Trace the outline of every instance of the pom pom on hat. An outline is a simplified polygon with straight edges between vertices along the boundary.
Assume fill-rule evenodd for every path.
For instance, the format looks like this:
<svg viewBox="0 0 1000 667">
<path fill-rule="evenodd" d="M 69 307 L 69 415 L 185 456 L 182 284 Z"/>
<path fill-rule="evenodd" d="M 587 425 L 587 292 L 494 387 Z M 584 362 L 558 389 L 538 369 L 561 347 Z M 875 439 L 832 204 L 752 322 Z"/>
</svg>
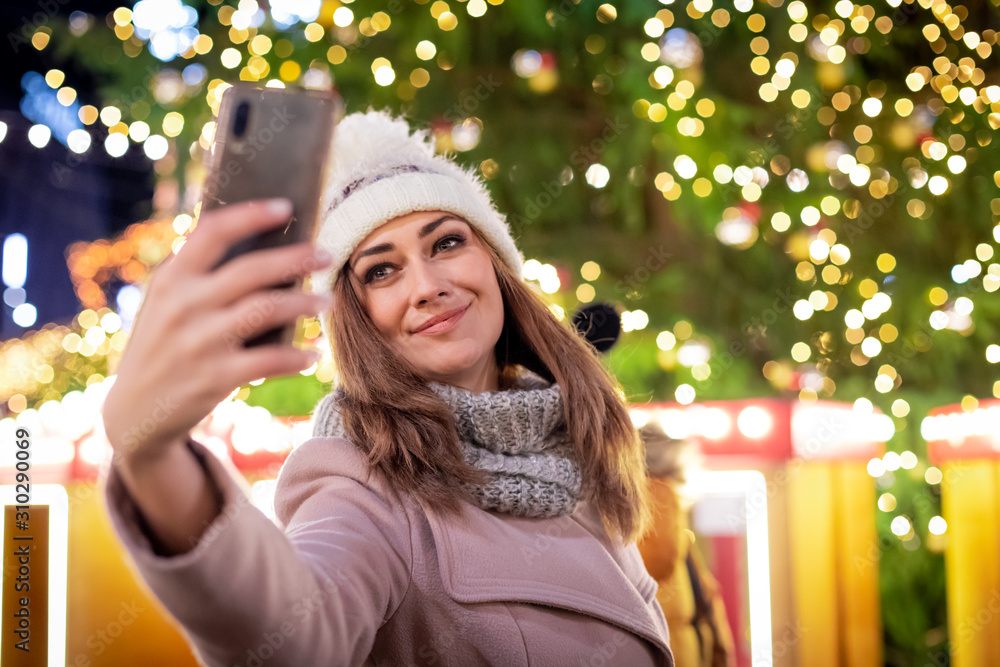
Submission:
<svg viewBox="0 0 1000 667">
<path fill-rule="evenodd" d="M 355 174 L 359 175 L 385 167 L 390 169 L 404 160 L 430 160 L 434 158 L 434 142 L 424 130 L 412 131 L 405 120 L 393 118 L 385 112 L 370 111 L 366 113 L 355 113 L 347 116 L 336 126 L 333 138 L 332 152 L 330 156 L 332 177 Z"/>
<path fill-rule="evenodd" d="M 463 168 L 448 158 L 435 154 L 433 138 L 422 130 L 412 131 L 407 122 L 379 110 L 347 115 L 335 128 L 327 180 L 321 204 L 316 244 L 330 252 L 333 257 L 330 266 L 312 273 L 311 286 L 314 293 L 329 293 L 343 266 L 360 243 L 374 230 L 389 220 L 415 211 L 442 210 L 459 216 L 482 233 L 519 278 L 522 274 L 523 258 L 512 238 L 504 217 L 496 211 L 485 187 L 474 171 Z"/>
</svg>

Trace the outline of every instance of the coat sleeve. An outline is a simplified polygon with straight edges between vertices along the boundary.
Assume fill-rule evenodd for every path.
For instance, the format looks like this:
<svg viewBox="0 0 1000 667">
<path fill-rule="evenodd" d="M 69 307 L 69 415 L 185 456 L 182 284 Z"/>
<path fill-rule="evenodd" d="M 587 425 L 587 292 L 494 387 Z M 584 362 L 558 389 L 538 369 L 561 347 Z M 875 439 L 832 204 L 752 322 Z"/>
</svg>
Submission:
<svg viewBox="0 0 1000 667">
<path fill-rule="evenodd" d="M 367 467 L 359 452 L 346 440 L 326 437 L 309 440 L 291 453 L 279 475 L 274 502 L 281 528 L 251 503 L 242 483 L 199 443 L 188 443 L 221 493 L 222 511 L 192 550 L 176 556 L 157 556 L 138 511 L 113 467 L 106 480 L 104 498 L 113 529 L 142 579 L 184 630 L 200 658 L 211 667 L 260 662 L 270 667 L 361 664 L 371 651 L 377 631 L 399 605 L 410 583 L 412 562 L 409 520 L 401 503 L 374 474 L 367 480 Z"/>
</svg>

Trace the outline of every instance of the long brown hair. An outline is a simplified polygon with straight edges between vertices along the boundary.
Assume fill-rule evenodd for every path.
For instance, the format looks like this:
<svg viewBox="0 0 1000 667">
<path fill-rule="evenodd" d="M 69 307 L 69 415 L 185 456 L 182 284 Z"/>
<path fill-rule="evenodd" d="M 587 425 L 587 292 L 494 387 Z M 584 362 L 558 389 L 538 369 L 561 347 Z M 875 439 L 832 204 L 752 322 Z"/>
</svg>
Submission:
<svg viewBox="0 0 1000 667">
<path fill-rule="evenodd" d="M 595 349 L 574 330 L 556 318 L 539 296 L 515 275 L 478 231 L 469 225 L 491 257 L 504 305 L 504 324 L 494 352 L 499 372 L 500 389 L 510 389 L 519 375 L 519 365 L 560 386 L 563 399 L 564 419 L 581 467 L 584 496 L 600 514 L 606 530 L 621 537 L 626 544 L 639 538 L 650 522 L 643 449 L 626 407 L 621 387 L 602 364 Z M 345 265 L 333 287 L 336 306 L 327 316 L 334 362 L 345 397 L 341 408 L 346 435 L 368 456 L 369 465 L 383 473 L 395 488 L 416 496 L 431 508 L 446 513 L 459 512 L 461 499 L 472 500 L 463 483 L 487 483 L 489 475 L 464 461 L 451 408 L 426 385 L 428 379 L 390 349 L 374 325 L 358 295 L 358 286 L 349 265 Z"/>
</svg>

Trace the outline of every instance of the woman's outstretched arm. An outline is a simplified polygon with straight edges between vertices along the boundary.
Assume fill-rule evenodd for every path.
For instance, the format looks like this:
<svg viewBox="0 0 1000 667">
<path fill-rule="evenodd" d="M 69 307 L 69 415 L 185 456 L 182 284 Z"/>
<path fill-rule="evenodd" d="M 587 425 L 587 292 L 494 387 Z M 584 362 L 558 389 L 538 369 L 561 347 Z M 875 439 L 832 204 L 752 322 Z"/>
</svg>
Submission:
<svg viewBox="0 0 1000 667">
<path fill-rule="evenodd" d="M 185 440 L 172 444 L 164 449 L 162 456 L 156 460 L 137 465 L 124 464 L 119 460 L 115 464 L 123 486 L 140 509 L 137 519 L 150 540 L 152 548 L 158 555 L 167 556 L 186 552 L 196 544 L 203 532 L 219 514 L 222 508 L 221 492 L 205 472 L 203 466 L 189 449 Z"/>
<path fill-rule="evenodd" d="M 273 345 L 245 348 L 242 342 L 271 328 L 329 307 L 329 299 L 310 295 L 299 289 L 274 287 L 326 265 L 308 242 L 252 252 L 217 266 L 231 244 L 286 222 L 292 213 L 288 200 L 270 200 L 230 205 L 204 214 L 180 250 L 155 267 L 111 389 L 106 397 L 102 411 L 105 432 L 114 450 L 114 466 L 162 551 L 181 554 L 195 544 L 200 533 L 219 511 L 216 493 L 185 444 L 191 429 L 236 388 L 254 379 L 296 373 L 315 361 L 309 352 L 291 346 Z"/>
</svg>

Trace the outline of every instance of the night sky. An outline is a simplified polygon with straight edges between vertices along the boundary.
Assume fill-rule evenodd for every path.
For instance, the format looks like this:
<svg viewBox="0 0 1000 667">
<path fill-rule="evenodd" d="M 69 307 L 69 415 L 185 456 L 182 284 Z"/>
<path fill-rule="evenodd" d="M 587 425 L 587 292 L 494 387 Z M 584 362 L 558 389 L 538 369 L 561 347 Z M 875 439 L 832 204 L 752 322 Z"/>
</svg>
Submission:
<svg viewBox="0 0 1000 667">
<path fill-rule="evenodd" d="M 19 38 L 26 31 L 28 39 L 40 21 L 65 20 L 72 11 L 92 12 L 99 21 L 122 2 L 38 0 L 31 2 L 20 1 L 0 3 L 0 25 L 4 37 L 0 52 L 0 120 L 8 126 L 0 149 L 0 241 L 15 232 L 28 238 L 28 266 L 24 298 L 37 308 L 37 322 L 26 330 L 13 323 L 10 306 L 0 301 L 0 339 L 18 337 L 49 322 L 68 324 L 82 307 L 73 292 L 64 254 L 69 243 L 114 237 L 129 225 L 149 216 L 154 182 L 151 162 L 135 147 L 119 159 L 108 156 L 99 139 L 82 156 L 71 152 L 53 137 L 43 149 L 35 148 L 26 137 L 32 123 L 21 114 L 24 75 L 32 71 L 43 74 L 53 67 L 46 51 L 39 52 Z M 79 104 L 101 104 L 94 94 L 94 82 L 85 71 L 60 63 L 68 84 L 77 89 Z M 114 295 L 109 295 L 109 305 L 114 306 Z"/>
</svg>

